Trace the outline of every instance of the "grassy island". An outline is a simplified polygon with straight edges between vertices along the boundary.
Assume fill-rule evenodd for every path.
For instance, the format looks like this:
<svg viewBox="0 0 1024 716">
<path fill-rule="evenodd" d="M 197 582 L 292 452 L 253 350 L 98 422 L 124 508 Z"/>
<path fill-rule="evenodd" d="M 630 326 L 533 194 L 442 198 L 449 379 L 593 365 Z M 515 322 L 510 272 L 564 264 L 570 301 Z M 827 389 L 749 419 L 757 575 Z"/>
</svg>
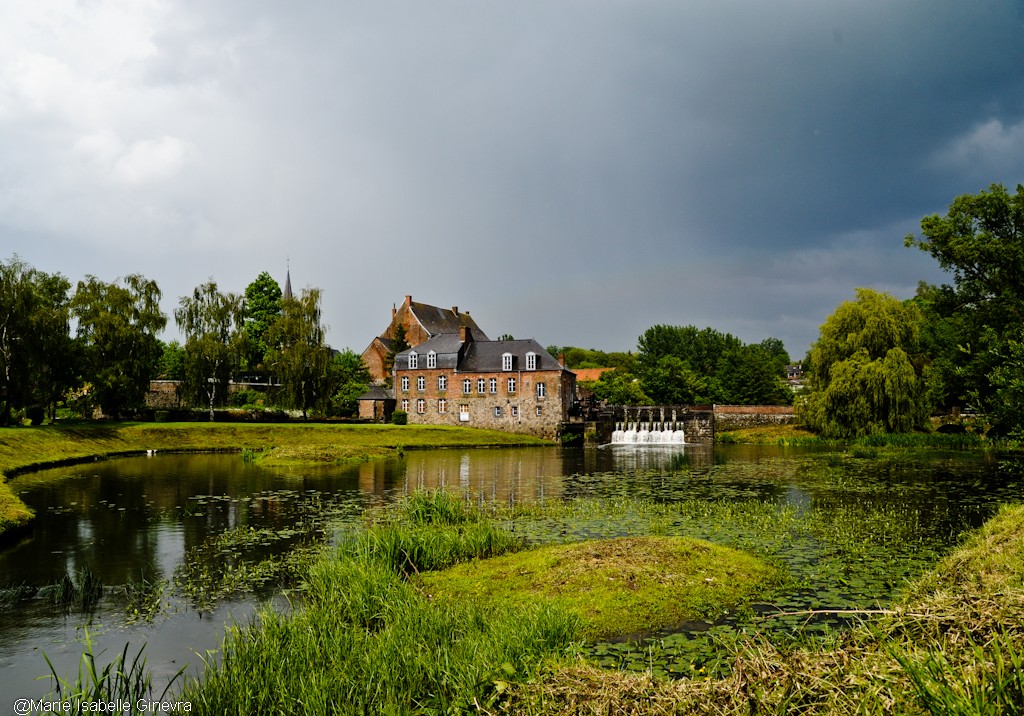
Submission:
<svg viewBox="0 0 1024 716">
<path fill-rule="evenodd" d="M 340 424 L 152 423 L 84 423 L 0 429 L 0 473 L 5 481 L 0 483 L 0 534 L 26 526 L 33 517 L 32 511 L 12 492 L 6 480 L 22 472 L 83 460 L 139 454 L 148 451 L 248 451 L 254 458 L 270 464 L 327 464 L 390 457 L 405 449 L 444 447 L 544 445 L 551 443 L 534 437 L 495 431 L 439 426 L 411 426 Z"/>
</svg>

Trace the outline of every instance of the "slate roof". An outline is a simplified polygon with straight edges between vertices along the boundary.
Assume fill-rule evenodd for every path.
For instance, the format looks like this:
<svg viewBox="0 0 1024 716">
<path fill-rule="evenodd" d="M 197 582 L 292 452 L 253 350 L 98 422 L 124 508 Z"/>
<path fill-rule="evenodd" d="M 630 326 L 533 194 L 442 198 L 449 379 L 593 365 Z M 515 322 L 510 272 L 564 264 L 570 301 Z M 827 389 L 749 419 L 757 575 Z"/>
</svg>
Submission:
<svg viewBox="0 0 1024 716">
<path fill-rule="evenodd" d="M 458 334 L 460 327 L 465 326 L 471 329 L 476 339 L 481 340 L 489 340 L 486 335 L 477 325 L 472 317 L 467 313 L 456 313 L 451 309 L 445 309 L 423 303 L 413 301 L 410 306 L 414 314 L 426 331 L 433 336 L 441 334 Z"/>
<path fill-rule="evenodd" d="M 357 400 L 393 400 L 394 396 L 390 390 L 388 390 L 382 386 L 371 386 L 369 390 L 358 398 Z"/>
<path fill-rule="evenodd" d="M 418 369 L 426 369 L 426 355 L 431 351 L 437 353 L 437 369 L 455 369 L 467 372 L 501 372 L 503 368 L 503 355 L 510 352 L 513 357 L 513 370 L 526 370 L 526 355 L 531 352 L 537 355 L 536 370 L 566 370 L 535 339 L 524 339 L 500 341 L 480 340 L 474 332 L 469 341 L 462 342 L 457 333 L 447 333 L 436 336 L 417 346 L 398 353 L 395 358 L 395 368 L 408 371 L 408 357 L 414 351 L 418 357 Z"/>
</svg>

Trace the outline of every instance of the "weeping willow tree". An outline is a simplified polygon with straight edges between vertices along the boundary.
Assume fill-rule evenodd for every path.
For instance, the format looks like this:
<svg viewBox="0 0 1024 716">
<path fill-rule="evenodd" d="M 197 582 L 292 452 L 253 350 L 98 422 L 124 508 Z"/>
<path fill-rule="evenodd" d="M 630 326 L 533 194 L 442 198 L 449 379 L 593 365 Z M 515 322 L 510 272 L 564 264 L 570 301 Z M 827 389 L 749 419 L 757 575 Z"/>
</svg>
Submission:
<svg viewBox="0 0 1024 716">
<path fill-rule="evenodd" d="M 329 404 L 331 396 L 331 377 L 328 367 L 330 360 L 330 349 L 325 343 L 326 328 L 321 322 L 321 288 L 303 289 L 299 298 L 283 298 L 281 304 L 281 314 L 267 331 L 267 342 L 272 347 L 268 355 L 268 362 L 281 384 L 280 399 L 289 407 L 301 410 L 304 419 L 311 410 L 324 410 Z"/>
<path fill-rule="evenodd" d="M 812 346 L 810 358 L 815 371 L 811 377 L 811 391 L 797 408 L 805 426 L 827 437 L 855 437 L 883 432 L 905 432 L 924 427 L 930 414 L 930 399 L 927 362 L 919 352 L 920 311 L 916 306 L 904 304 L 887 294 L 860 287 L 856 300 L 842 303 L 821 327 L 819 340 Z"/>
</svg>

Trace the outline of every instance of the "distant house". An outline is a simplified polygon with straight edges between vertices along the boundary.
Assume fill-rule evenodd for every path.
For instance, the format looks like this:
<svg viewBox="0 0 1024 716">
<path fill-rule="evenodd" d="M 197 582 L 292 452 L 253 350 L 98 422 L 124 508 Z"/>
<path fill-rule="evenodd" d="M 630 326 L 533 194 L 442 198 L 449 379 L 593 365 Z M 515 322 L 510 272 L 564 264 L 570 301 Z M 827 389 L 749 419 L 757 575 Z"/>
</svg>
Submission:
<svg viewBox="0 0 1024 716">
<path fill-rule="evenodd" d="M 372 385 L 368 391 L 358 398 L 358 418 L 378 422 L 385 422 L 390 420 L 395 408 L 395 398 L 391 392 L 382 386 Z"/>
<path fill-rule="evenodd" d="M 503 430 L 552 438 L 556 437 L 575 402 L 575 375 L 554 358 L 534 339 L 492 341 L 476 333 L 470 326 L 464 325 L 456 332 L 439 334 L 395 355 L 393 391 L 397 408 L 407 412 L 409 424 L 460 425 Z"/>
<path fill-rule="evenodd" d="M 399 307 L 393 307 L 391 321 L 385 330 L 371 342 L 362 355 L 362 359 L 369 369 L 372 381 L 377 384 L 383 384 L 389 376 L 388 358 L 395 350 L 396 346 L 394 340 L 399 325 L 404 326 L 408 345 L 413 348 L 441 334 L 458 334 L 461 328 L 468 328 L 478 340 L 489 340 L 486 335 L 477 325 L 468 312 L 460 312 L 457 306 L 447 309 L 413 301 L 411 295 L 406 295 L 403 304 Z"/>
</svg>

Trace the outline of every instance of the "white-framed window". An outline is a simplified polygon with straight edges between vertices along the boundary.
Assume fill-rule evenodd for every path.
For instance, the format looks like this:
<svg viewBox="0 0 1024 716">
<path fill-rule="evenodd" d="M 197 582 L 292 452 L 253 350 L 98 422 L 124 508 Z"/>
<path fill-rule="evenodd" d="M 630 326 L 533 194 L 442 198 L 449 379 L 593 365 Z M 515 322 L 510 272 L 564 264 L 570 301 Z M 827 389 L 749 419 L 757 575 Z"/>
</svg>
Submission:
<svg viewBox="0 0 1024 716">
<path fill-rule="evenodd" d="M 462 422 L 468 422 L 470 419 L 469 408 L 469 404 L 460 404 L 459 409 L 459 420 Z"/>
<path fill-rule="evenodd" d="M 511 405 L 511 416 L 514 417 L 518 417 L 519 413 L 519 409 L 518 406 L 513 405 L 512 407 Z"/>
<path fill-rule="evenodd" d="M 543 412 L 543 410 L 542 406 L 538 405 L 537 407 L 536 405 L 536 414 L 537 416 L 541 416 Z"/>
<path fill-rule="evenodd" d="M 427 369 L 435 369 L 437 365 L 437 355 L 435 351 L 432 350 L 427 353 Z"/>
<path fill-rule="evenodd" d="M 511 371 L 513 368 L 513 357 L 511 353 L 506 352 L 502 354 L 502 371 Z"/>
<path fill-rule="evenodd" d="M 471 379 L 463 379 L 462 383 L 463 387 L 463 394 L 470 394 L 472 390 L 472 383 Z"/>
<path fill-rule="evenodd" d="M 499 405 L 494 408 L 494 416 L 497 417 L 501 417 L 502 415 L 502 409 Z"/>
<path fill-rule="evenodd" d="M 489 391 L 492 395 L 497 393 L 497 388 L 498 382 L 496 378 L 490 378 L 489 381 Z"/>
<path fill-rule="evenodd" d="M 446 399 L 442 398 L 438 400 L 438 413 L 447 413 L 447 403 Z"/>
<path fill-rule="evenodd" d="M 401 380 L 401 388 L 404 392 L 409 390 L 410 381 L 408 376 L 403 376 Z"/>
<path fill-rule="evenodd" d="M 417 413 L 421 414 L 425 413 L 426 409 L 426 400 L 421 398 L 417 400 Z"/>
<path fill-rule="evenodd" d="M 417 376 L 417 390 L 421 391 L 425 391 L 425 376 Z"/>
<path fill-rule="evenodd" d="M 411 352 L 408 357 L 408 369 L 414 369 L 418 368 L 418 356 L 416 352 Z"/>
<path fill-rule="evenodd" d="M 437 381 L 437 387 L 438 391 L 446 391 L 447 387 L 447 375 L 439 375 Z"/>
<path fill-rule="evenodd" d="M 486 390 L 486 383 L 485 379 L 481 378 L 477 380 L 477 392 L 480 394 L 484 394 Z"/>
<path fill-rule="evenodd" d="M 542 399 L 546 397 L 546 384 L 543 382 L 537 382 L 536 385 L 536 394 L 537 398 Z"/>
<path fill-rule="evenodd" d="M 526 355 L 526 370 L 536 370 L 537 366 L 537 354 L 533 352 L 528 352 Z"/>
<path fill-rule="evenodd" d="M 509 395 L 510 394 L 514 394 L 516 391 L 516 378 L 508 378 L 507 385 Z"/>
<path fill-rule="evenodd" d="M 408 413 L 409 409 L 410 402 L 409 399 L 402 399 L 401 403 L 401 407 L 402 411 Z"/>
</svg>

